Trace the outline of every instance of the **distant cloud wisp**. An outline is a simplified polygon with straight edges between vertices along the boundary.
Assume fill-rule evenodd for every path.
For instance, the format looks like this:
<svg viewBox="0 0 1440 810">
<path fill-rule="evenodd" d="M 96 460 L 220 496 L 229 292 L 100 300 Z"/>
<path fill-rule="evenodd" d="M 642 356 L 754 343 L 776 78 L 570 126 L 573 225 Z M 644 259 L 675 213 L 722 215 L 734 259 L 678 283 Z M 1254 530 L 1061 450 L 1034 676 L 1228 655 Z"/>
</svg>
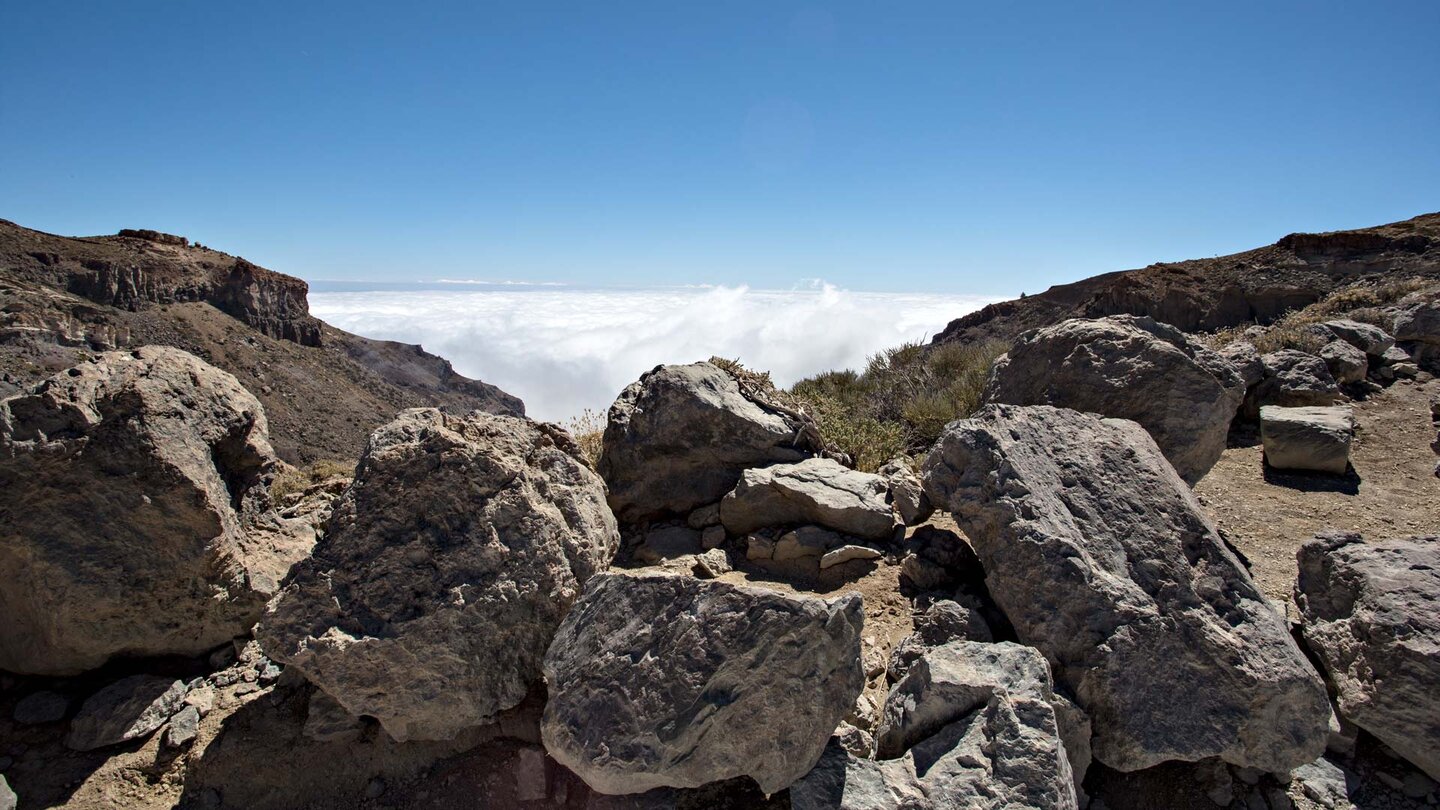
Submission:
<svg viewBox="0 0 1440 810">
<path fill-rule="evenodd" d="M 766 291 L 737 287 L 595 290 L 568 289 L 334 292 L 311 293 L 311 311 L 335 326 L 370 337 L 416 343 L 452 361 L 458 372 L 490 382 L 524 399 L 529 414 L 537 418 L 560 421 L 588 408 L 604 411 L 623 387 L 657 364 L 691 362 L 715 355 L 740 359 L 751 367 L 768 370 L 781 386 L 825 370 L 861 367 L 868 355 L 901 342 L 930 336 L 951 320 L 994 300 L 978 296 L 850 292 L 823 284 L 814 290 Z"/>
</svg>

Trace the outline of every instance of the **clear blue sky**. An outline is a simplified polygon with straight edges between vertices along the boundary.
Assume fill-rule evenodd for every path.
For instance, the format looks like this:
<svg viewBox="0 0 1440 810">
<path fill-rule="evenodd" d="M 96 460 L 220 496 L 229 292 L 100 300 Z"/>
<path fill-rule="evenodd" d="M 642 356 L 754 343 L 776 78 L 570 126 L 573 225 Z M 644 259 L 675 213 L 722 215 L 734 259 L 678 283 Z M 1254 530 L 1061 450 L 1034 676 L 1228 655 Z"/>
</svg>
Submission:
<svg viewBox="0 0 1440 810">
<path fill-rule="evenodd" d="M 1289 231 L 1367 226 L 1440 209 L 1440 2 L 1008 3 L 727 3 L 5 2 L 0 50 L 0 216 L 48 231 L 82 235 L 138 226 L 173 231 L 307 279 L 505 278 L 611 284 L 740 283 L 779 288 L 815 276 L 854 288 L 1008 294 L 1154 261 L 1221 254 L 1270 242 Z"/>
</svg>

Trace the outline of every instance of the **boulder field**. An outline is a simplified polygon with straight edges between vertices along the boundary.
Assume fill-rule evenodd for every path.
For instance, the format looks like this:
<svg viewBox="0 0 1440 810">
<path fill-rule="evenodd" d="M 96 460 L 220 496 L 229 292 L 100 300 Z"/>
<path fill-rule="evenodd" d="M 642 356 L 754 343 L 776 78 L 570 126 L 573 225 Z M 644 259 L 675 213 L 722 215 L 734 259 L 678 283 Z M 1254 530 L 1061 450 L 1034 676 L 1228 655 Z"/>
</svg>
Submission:
<svg viewBox="0 0 1440 810">
<path fill-rule="evenodd" d="M 756 376 L 717 362 L 655 368 L 625 389 L 611 409 L 597 464 L 562 428 L 521 417 L 415 408 L 373 431 L 352 476 L 284 496 L 274 483 L 286 468 L 268 448 L 264 410 L 232 377 L 172 348 L 108 354 L 0 402 L 0 560 L 24 576 L 0 578 L 0 665 L 26 678 L 6 728 L 51 729 L 68 757 L 139 756 L 127 768 L 185 768 L 180 807 L 445 806 L 432 789 L 478 806 L 600 808 L 756 807 L 825 810 L 1130 807 L 1120 786 L 1162 777 L 1223 807 L 1346 807 L 1354 789 L 1334 750 L 1379 745 L 1418 769 L 1401 788 L 1429 791 L 1440 776 L 1437 539 L 1322 535 L 1300 549 L 1294 636 L 1283 609 L 1265 598 L 1189 487 L 1219 456 L 1232 422 L 1254 405 L 1269 461 L 1325 456 L 1310 474 L 1335 475 L 1334 430 L 1317 439 L 1285 421 L 1348 422 L 1344 400 L 1404 364 L 1385 330 L 1340 318 L 1324 323 L 1323 352 L 1259 351 L 1246 339 L 1216 350 L 1147 317 L 1072 320 L 1025 336 L 994 368 L 982 407 L 948 425 L 919 461 L 902 456 L 869 474 L 823 444 L 817 425 Z M 273 761 L 231 765 L 240 740 L 259 738 Z"/>
</svg>

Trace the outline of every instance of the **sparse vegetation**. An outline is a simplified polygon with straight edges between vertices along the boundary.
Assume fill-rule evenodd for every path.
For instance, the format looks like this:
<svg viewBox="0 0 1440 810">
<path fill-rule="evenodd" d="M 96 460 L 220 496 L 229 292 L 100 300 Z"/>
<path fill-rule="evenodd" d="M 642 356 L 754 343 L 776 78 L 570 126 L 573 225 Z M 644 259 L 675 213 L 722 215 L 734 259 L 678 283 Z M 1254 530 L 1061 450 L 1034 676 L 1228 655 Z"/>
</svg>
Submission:
<svg viewBox="0 0 1440 810">
<path fill-rule="evenodd" d="M 937 346 L 909 343 L 872 355 L 863 374 L 848 370 L 828 372 L 800 381 L 788 392 L 815 417 L 825 440 L 851 455 L 859 469 L 872 471 L 892 457 L 919 452 L 933 443 L 947 423 L 970 414 L 976 408 L 992 363 L 1007 348 L 1000 340 L 976 344 L 944 344 Z"/>
<path fill-rule="evenodd" d="M 592 468 L 597 466 L 603 445 L 603 436 L 607 421 L 606 414 L 587 408 L 580 415 L 569 418 L 563 425 L 579 445 Z"/>
<path fill-rule="evenodd" d="M 1383 308 L 1412 293 L 1434 285 L 1436 280 L 1428 278 L 1404 278 L 1379 282 L 1359 282 L 1333 292 L 1324 298 L 1303 308 L 1290 311 L 1270 325 L 1266 332 L 1252 341 L 1259 352 L 1263 354 L 1283 349 L 1294 349 L 1315 354 L 1328 342 L 1325 336 L 1311 329 L 1311 325 L 1343 316 L 1351 319 L 1374 324 L 1388 330 L 1393 327 Z M 1216 331 L 1206 339 L 1213 348 L 1220 348 L 1243 337 L 1244 331 L 1254 324 L 1248 324 Z"/>
<path fill-rule="evenodd" d="M 356 465 L 354 461 L 342 461 L 327 459 L 320 459 L 309 464 L 302 468 L 289 468 L 276 475 L 270 486 L 271 498 L 278 502 L 290 495 L 301 492 L 314 485 L 337 476 L 348 478 L 353 477 Z"/>
</svg>

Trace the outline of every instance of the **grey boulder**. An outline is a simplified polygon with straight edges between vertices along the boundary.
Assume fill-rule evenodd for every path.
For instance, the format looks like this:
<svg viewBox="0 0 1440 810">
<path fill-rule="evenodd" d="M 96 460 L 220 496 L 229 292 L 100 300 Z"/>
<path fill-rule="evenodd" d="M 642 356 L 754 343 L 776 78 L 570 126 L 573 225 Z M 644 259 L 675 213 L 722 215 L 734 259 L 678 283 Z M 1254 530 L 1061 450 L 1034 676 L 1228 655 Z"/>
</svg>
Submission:
<svg viewBox="0 0 1440 810">
<path fill-rule="evenodd" d="M 732 489 L 744 468 L 797 461 L 816 454 L 823 448 L 813 421 L 774 402 L 771 396 L 713 364 L 704 362 L 687 365 L 658 366 L 625 389 L 609 410 L 602 451 L 597 468 L 609 487 L 610 504 L 619 520 L 630 523 L 668 515 L 681 515 L 716 501 Z"/>
<path fill-rule="evenodd" d="M 1436 352 L 1440 350 L 1440 286 L 1410 294 L 1397 302 L 1394 320 L 1394 337 L 1396 341 L 1410 345 L 1413 349 L 1410 353 L 1419 361 L 1434 362 Z"/>
<path fill-rule="evenodd" d="M 902 457 L 894 459 L 881 466 L 877 472 L 887 482 L 891 503 L 903 523 L 908 526 L 918 525 L 928 519 L 935 510 L 925 495 L 919 477 L 907 459 Z"/>
<path fill-rule="evenodd" d="M 1229 427 L 1245 395 L 1245 381 L 1230 362 L 1178 329 L 1146 317 L 1122 315 L 1094 320 L 1074 319 L 1022 335 L 1008 353 L 996 361 L 981 401 L 1019 405 L 1050 405 L 1134 420 L 1147 430 L 1175 469 L 1191 484 L 1199 480 L 1221 456 Z"/>
<path fill-rule="evenodd" d="M 1229 343 L 1219 350 L 1219 354 L 1230 362 L 1242 379 L 1247 389 L 1254 386 L 1263 379 L 1265 372 L 1261 357 L 1253 343 L 1245 340 L 1240 340 Z"/>
<path fill-rule="evenodd" d="M 929 651 L 891 691 L 886 700 L 874 760 L 858 758 L 833 744 L 813 771 L 791 789 L 792 806 L 798 810 L 896 808 L 923 810 L 947 808 L 1075 808 L 1077 804 L 1074 782 L 1057 721 L 1048 665 L 1038 651 L 1012 643 L 986 644 L 961 641 Z"/>
<path fill-rule="evenodd" d="M 1358 534 L 1333 532 L 1318 535 L 1298 551 L 1299 573 L 1295 593 L 1306 644 L 1318 655 L 1334 686 L 1339 713 L 1436 779 L 1440 779 L 1440 608 L 1440 537 L 1431 536 L 1364 542 Z"/>
<path fill-rule="evenodd" d="M 1368 360 L 1365 353 L 1348 342 L 1341 340 L 1334 340 L 1322 347 L 1319 356 L 1325 363 L 1333 378 L 1340 384 L 1353 383 L 1365 379 L 1368 369 Z"/>
<path fill-rule="evenodd" d="M 267 655 L 296 669 L 355 716 L 373 716 L 395 740 L 447 740 L 519 703 L 540 673 L 542 659 L 553 633 L 588 578 L 608 567 L 620 539 L 600 481 L 566 433 L 551 425 L 479 412 L 460 417 L 432 409 L 411 409 L 371 435 L 353 483 L 337 506 L 326 536 L 271 605 L 256 633 Z"/>
<path fill-rule="evenodd" d="M 931 649 L 956 641 L 991 642 L 993 638 L 991 629 L 978 608 L 969 597 L 962 597 L 963 601 L 944 599 L 936 601 L 915 619 L 915 632 L 901 640 L 892 651 L 886 666 L 887 677 L 893 683 L 902 679 L 908 672 L 911 665 Z"/>
<path fill-rule="evenodd" d="M 1315 471 L 1343 475 L 1349 467 L 1349 452 L 1355 429 L 1353 409 L 1348 405 L 1321 407 L 1293 407 L 1263 406 L 1260 412 L 1261 435 L 1266 463 L 1277 469 Z"/>
<path fill-rule="evenodd" d="M 1258 415 L 1258 409 L 1266 404 L 1287 407 L 1321 406 L 1333 404 L 1341 397 L 1337 383 L 1323 359 L 1314 355 L 1291 349 L 1283 349 L 1261 356 L 1265 377 L 1248 394 L 1245 406 L 1246 412 L 1252 419 Z"/>
<path fill-rule="evenodd" d="M 743 535 L 758 529 L 798 524 L 814 524 L 857 537 L 874 540 L 889 540 L 898 526 L 894 513 L 886 499 L 887 488 L 885 480 L 876 475 L 849 469 L 830 459 L 814 458 L 793 464 L 783 464 L 743 471 L 735 488 L 721 500 L 721 521 L 730 534 Z"/>
<path fill-rule="evenodd" d="M 544 662 L 549 694 L 542 721 L 542 737 L 549 754 L 603 794 L 633 794 L 664 786 L 683 788 L 748 775 L 767 793 L 778 792 L 809 771 L 864 687 L 861 659 L 862 603 L 856 594 L 827 600 L 680 576 L 608 573 L 594 577 L 556 635 Z"/>
<path fill-rule="evenodd" d="M 1331 713 L 1323 685 L 1240 562 L 1231 554 L 1189 489 L 1138 424 L 1051 407 L 992 406 L 947 427 L 924 463 L 925 484 L 932 501 L 950 510 L 982 561 L 990 594 L 1011 621 L 1021 642 L 1040 648 L 1060 680 L 1093 722 L 1094 758 L 1120 771 L 1134 771 L 1168 760 L 1193 761 L 1216 756 L 1234 764 L 1281 772 L 1313 760 L 1324 750 Z"/>
<path fill-rule="evenodd" d="M 28 392 L 0 401 L 0 571 L 0 669 L 29 674 L 68 675 L 95 668 L 116 656 L 199 655 L 248 631 L 292 564 L 305 557 L 313 544 L 315 519 L 283 521 L 272 509 L 267 481 L 282 466 L 271 448 L 263 406 L 232 376 L 176 348 L 144 347 L 133 351 L 107 353 L 46 380 Z"/>
<path fill-rule="evenodd" d="M 178 680 L 136 674 L 109 685 L 86 700 L 78 714 L 72 719 L 65 743 L 71 750 L 88 751 L 146 737 L 153 733 L 184 707 L 185 684 Z"/>
<path fill-rule="evenodd" d="M 1336 319 L 1321 323 L 1320 326 L 1327 330 L 1336 337 L 1358 349 L 1365 355 L 1379 358 L 1388 349 L 1394 345 L 1394 338 L 1378 326 L 1349 319 Z"/>
</svg>

